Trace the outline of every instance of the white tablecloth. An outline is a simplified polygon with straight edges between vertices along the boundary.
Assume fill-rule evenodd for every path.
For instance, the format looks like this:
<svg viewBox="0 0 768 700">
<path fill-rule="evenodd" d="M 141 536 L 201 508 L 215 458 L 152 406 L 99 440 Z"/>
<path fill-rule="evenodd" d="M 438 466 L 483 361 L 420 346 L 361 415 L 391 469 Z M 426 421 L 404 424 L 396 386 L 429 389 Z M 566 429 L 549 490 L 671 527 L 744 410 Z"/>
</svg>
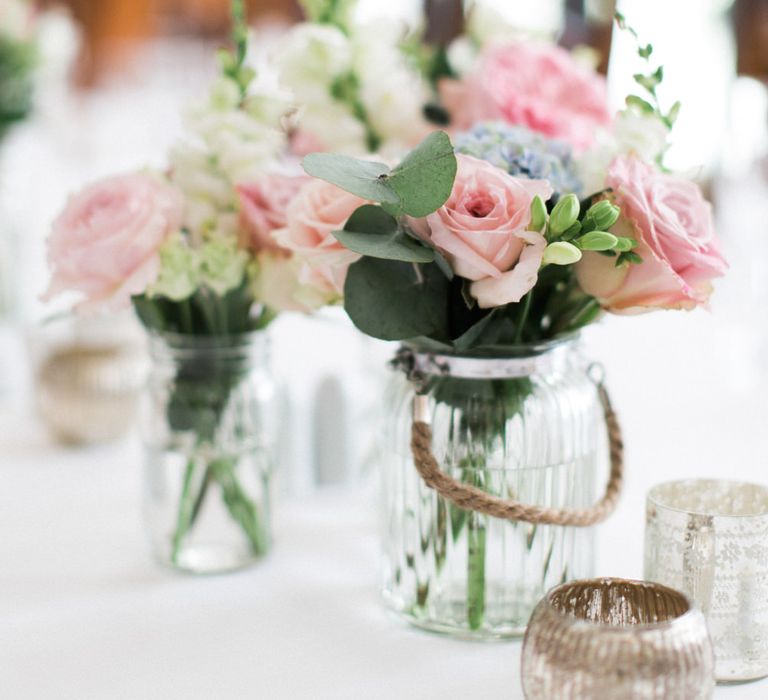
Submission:
<svg viewBox="0 0 768 700">
<path fill-rule="evenodd" d="M 149 559 L 139 516 L 140 456 L 135 440 L 84 450 L 67 450 L 51 444 L 12 391 L 0 404 L 0 698 L 16 700 L 142 700 L 406 698 L 420 700 L 474 697 L 522 698 L 519 676 L 520 642 L 483 644 L 454 641 L 411 629 L 387 617 L 378 599 L 378 549 L 372 491 L 366 482 L 294 497 L 283 496 L 277 506 L 276 549 L 262 564 L 238 574 L 196 578 L 160 569 Z M 765 428 L 764 377 L 758 336 L 725 313 L 669 314 L 633 319 L 614 319 L 589 333 L 587 349 L 604 362 L 627 436 L 627 490 L 617 513 L 599 530 L 597 574 L 637 577 L 642 573 L 643 500 L 647 487 L 660 480 L 695 475 L 767 480 L 768 432 Z M 768 681 L 716 689 L 716 698 L 768 698 Z"/>
</svg>

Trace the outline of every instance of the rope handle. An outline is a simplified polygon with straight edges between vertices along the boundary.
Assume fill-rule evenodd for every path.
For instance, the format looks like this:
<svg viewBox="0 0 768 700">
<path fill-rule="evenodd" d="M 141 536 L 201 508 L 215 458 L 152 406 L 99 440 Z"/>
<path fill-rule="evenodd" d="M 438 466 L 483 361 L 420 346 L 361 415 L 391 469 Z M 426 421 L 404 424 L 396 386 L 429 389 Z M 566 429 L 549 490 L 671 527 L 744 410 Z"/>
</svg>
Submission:
<svg viewBox="0 0 768 700">
<path fill-rule="evenodd" d="M 442 471 L 431 450 L 432 432 L 428 420 L 427 396 L 417 393 L 414 401 L 414 415 L 411 434 L 411 448 L 415 466 L 425 483 L 445 498 L 459 507 L 499 518 L 536 524 L 549 524 L 585 527 L 600 522 L 609 516 L 615 507 L 622 488 L 624 447 L 620 425 L 607 391 L 602 383 L 598 383 L 597 388 L 608 432 L 610 452 L 610 473 L 603 497 L 587 509 L 552 508 L 524 504 L 518 501 L 500 498 L 468 484 L 460 482 Z"/>
</svg>

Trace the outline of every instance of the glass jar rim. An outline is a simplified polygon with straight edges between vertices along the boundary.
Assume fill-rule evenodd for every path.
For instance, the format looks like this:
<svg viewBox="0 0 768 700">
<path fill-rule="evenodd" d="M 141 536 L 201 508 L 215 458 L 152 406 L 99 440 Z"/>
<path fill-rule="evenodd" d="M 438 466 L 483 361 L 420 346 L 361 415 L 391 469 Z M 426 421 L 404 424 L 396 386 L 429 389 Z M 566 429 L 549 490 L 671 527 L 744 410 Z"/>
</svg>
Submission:
<svg viewBox="0 0 768 700">
<path fill-rule="evenodd" d="M 508 345 L 491 345 L 482 347 L 475 351 L 456 351 L 447 346 L 440 347 L 421 344 L 417 341 L 402 341 L 401 345 L 414 353 L 421 354 L 428 354 L 470 359 L 523 359 L 547 354 L 563 347 L 572 347 L 580 342 L 581 336 L 580 331 L 575 331 L 552 339 Z"/>
<path fill-rule="evenodd" d="M 243 333 L 206 335 L 165 332 L 148 329 L 150 354 L 154 356 L 166 354 L 179 357 L 194 355 L 217 354 L 236 357 L 252 351 L 255 346 L 263 346 L 268 337 L 265 329 L 256 330 Z"/>
<path fill-rule="evenodd" d="M 396 363 L 412 372 L 425 376 L 447 376 L 468 379 L 506 379 L 523 378 L 564 368 L 574 348 L 578 346 L 580 335 L 575 333 L 549 341 L 488 349 L 488 355 L 482 352 L 464 353 L 427 349 L 416 344 L 403 343 Z"/>
<path fill-rule="evenodd" d="M 723 479 L 696 478 L 692 479 L 671 480 L 659 483 L 651 487 L 646 496 L 646 500 L 655 507 L 663 510 L 688 516 L 700 516 L 723 519 L 758 518 L 768 518 L 768 505 L 761 510 L 745 513 L 735 513 L 721 512 L 714 509 L 708 510 L 671 505 L 668 500 L 663 500 L 662 491 L 671 487 L 685 485 L 689 487 L 696 485 L 701 486 L 724 486 L 730 489 L 741 487 L 748 487 L 761 492 L 768 502 L 768 486 L 746 481 Z"/>
<path fill-rule="evenodd" d="M 551 589 L 545 595 L 542 601 L 550 612 L 556 616 L 562 623 L 570 627 L 581 627 L 597 631 L 612 632 L 625 632 L 629 630 L 643 631 L 664 630 L 671 628 L 696 617 L 700 613 L 689 596 L 678 590 L 657 582 L 632 579 L 625 579 L 618 577 L 602 577 L 598 578 L 587 579 L 565 582 Z M 637 588 L 651 588 L 676 597 L 682 600 L 687 606 L 686 610 L 680 614 L 662 621 L 643 623 L 634 623 L 630 625 L 618 625 L 605 622 L 595 622 L 569 614 L 553 604 L 553 598 L 561 589 L 575 584 L 598 586 L 608 584 L 628 584 Z"/>
</svg>

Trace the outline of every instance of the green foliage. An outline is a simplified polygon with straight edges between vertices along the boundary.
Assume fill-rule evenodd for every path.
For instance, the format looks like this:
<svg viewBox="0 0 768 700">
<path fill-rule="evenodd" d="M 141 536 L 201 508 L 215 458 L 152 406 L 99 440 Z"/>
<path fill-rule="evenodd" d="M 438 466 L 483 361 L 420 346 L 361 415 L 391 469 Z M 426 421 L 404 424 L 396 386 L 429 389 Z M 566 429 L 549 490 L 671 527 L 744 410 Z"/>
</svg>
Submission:
<svg viewBox="0 0 768 700">
<path fill-rule="evenodd" d="M 327 24 L 331 24 L 346 32 L 349 30 L 352 16 L 357 4 L 357 0 L 299 0 L 302 9 L 307 20 L 314 23 Z"/>
<path fill-rule="evenodd" d="M 356 327 L 366 334 L 385 340 L 403 340 L 423 335 L 444 337 L 448 323 L 446 300 L 448 296 L 448 281 L 435 264 L 422 265 L 368 257 L 364 257 L 349 267 L 344 291 L 345 308 Z"/>
<path fill-rule="evenodd" d="M 626 98 L 627 109 L 634 109 L 643 114 L 650 115 L 655 114 L 670 131 L 676 122 L 681 106 L 679 101 L 675 102 L 669 110 L 665 112 L 662 108 L 656 90 L 663 81 L 664 75 L 664 67 L 660 65 L 652 70 L 650 66 L 650 60 L 654 47 L 650 44 L 640 44 L 637 32 L 627 24 L 626 19 L 621 13 L 615 12 L 615 19 L 619 28 L 630 33 L 637 42 L 637 55 L 648 64 L 648 73 L 637 73 L 633 75 L 634 80 L 647 94 L 650 100 L 630 93 Z"/>
<path fill-rule="evenodd" d="M 364 205 L 356 210 L 346 223 L 343 231 L 335 231 L 334 236 L 349 250 L 376 258 L 418 263 L 429 263 L 435 259 L 434 251 L 413 238 L 405 232 L 396 219 L 379 207 L 372 205 Z"/>
<path fill-rule="evenodd" d="M 14 123 L 24 119 L 32 108 L 33 91 L 32 73 L 37 61 L 37 51 L 35 45 L 30 42 L 22 42 L 0 37 L 0 137 Z"/>
<path fill-rule="evenodd" d="M 456 174 L 457 163 L 449 137 L 444 132 L 436 131 L 431 134 L 406 156 L 404 160 L 391 171 L 385 164 L 362 160 L 338 154 L 320 153 L 310 154 L 303 159 L 304 170 L 309 174 L 334 184 L 357 196 L 384 204 L 387 211 L 396 216 L 405 214 L 416 217 L 423 217 L 438 209 L 449 197 Z"/>
</svg>

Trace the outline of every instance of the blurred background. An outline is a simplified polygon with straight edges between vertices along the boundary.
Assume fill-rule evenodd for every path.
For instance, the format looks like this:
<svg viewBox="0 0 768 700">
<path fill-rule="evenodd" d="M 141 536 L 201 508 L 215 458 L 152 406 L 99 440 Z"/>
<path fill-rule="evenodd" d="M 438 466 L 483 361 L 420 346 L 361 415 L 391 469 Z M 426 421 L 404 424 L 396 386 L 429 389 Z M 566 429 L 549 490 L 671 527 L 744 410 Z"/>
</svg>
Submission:
<svg viewBox="0 0 768 700">
<path fill-rule="evenodd" d="M 688 429 L 694 447 L 671 447 L 693 459 L 710 459 L 709 469 L 722 471 L 722 462 L 709 445 L 696 452 L 696 434 L 702 425 L 715 427 L 732 404 L 754 419 L 753 405 L 760 414 L 768 320 L 765 316 L 768 288 L 768 0 L 482 0 L 474 0 L 504 18 L 505 28 L 555 37 L 562 45 L 588 54 L 606 74 L 613 108 L 621 108 L 637 68 L 634 42 L 610 22 L 618 8 L 666 67 L 661 99 L 668 105 L 678 98 L 683 105 L 667 164 L 696 178 L 714 202 L 720 230 L 733 271 L 718 287 L 712 314 L 657 314 L 631 326 L 612 318 L 588 333 L 587 346 L 608 368 L 616 392 L 625 399 L 630 420 L 651 405 L 660 421 L 695 412 Z M 215 49 L 227 42 L 229 0 L 58 0 L 39 4 L 45 12 L 32 115 L 6 132 L 0 145 L 0 464 L 20 455 L 52 455 L 57 448 L 36 415 L 32 374 L 39 367 L 37 347 L 48 342 L 39 322 L 55 311 L 38 300 L 47 283 L 44 242 L 52 220 L 70 192 L 96 177 L 150 165 L 163 167 L 168 147 L 180 135 L 184 108 L 204 95 L 215 69 Z M 372 425 L 381 377 L 390 348 L 360 338 L 338 309 L 310 319 L 287 315 L 274 323 L 275 366 L 283 384 L 285 426 L 283 490 L 297 492 L 312 490 L 316 484 L 346 480 L 365 470 L 371 443 L 360 437 L 359 425 Z M 383 14 L 413 25 L 425 21 L 430 38 L 446 44 L 461 31 L 461 0 L 361 0 L 358 11 L 364 20 Z M 302 19 L 295 0 L 249 0 L 249 18 L 255 30 L 257 52 L 269 52 L 286 26 Z M 669 382 L 682 382 L 687 401 L 661 404 L 648 394 L 646 379 L 661 392 Z M 733 442 L 753 441 L 760 428 L 748 420 Z M 749 452 L 764 461 L 768 454 L 764 439 Z M 311 358 L 299 340 L 312 333 Z M 723 441 L 721 459 L 733 459 L 733 450 Z"/>
</svg>

